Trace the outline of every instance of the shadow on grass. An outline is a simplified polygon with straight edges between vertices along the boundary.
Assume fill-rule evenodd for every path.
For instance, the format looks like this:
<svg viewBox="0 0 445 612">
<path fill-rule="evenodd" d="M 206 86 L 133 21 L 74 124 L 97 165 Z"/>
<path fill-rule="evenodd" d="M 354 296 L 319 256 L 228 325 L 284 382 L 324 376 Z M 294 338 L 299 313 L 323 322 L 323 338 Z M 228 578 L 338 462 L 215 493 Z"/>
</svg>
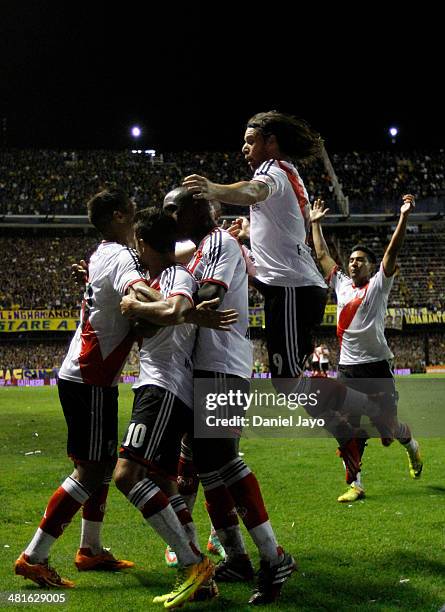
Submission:
<svg viewBox="0 0 445 612">
<path fill-rule="evenodd" d="M 445 494 L 445 486 L 435 485 L 427 485 L 426 488 L 436 492 Z"/>
</svg>

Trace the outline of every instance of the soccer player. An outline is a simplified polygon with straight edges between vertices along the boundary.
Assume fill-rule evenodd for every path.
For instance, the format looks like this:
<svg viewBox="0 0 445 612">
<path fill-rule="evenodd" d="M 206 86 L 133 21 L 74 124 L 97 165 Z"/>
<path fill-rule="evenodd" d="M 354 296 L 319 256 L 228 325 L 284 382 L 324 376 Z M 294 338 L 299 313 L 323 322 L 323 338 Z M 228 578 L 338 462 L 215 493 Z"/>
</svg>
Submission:
<svg viewBox="0 0 445 612">
<path fill-rule="evenodd" d="M 198 247 L 189 268 L 201 283 L 197 299 L 208 300 L 218 298 L 225 308 L 234 308 L 239 314 L 239 319 L 228 334 L 208 329 L 200 329 L 193 356 L 195 379 L 211 379 L 216 388 L 228 390 L 234 386 L 248 391 L 253 362 L 252 348 L 248 335 L 248 279 L 246 263 L 238 242 L 226 231 L 216 226 L 207 199 L 196 199 L 184 188 L 178 188 L 167 194 L 163 207 L 177 218 L 180 237 L 191 239 Z M 256 591 L 249 601 L 256 605 L 274 601 L 279 595 L 282 585 L 296 568 L 295 560 L 279 546 L 269 520 L 257 479 L 238 454 L 237 440 L 233 438 L 205 439 L 194 438 L 193 443 L 193 456 L 204 491 L 208 511 L 216 532 L 226 551 L 228 557 L 216 567 L 215 580 L 248 580 L 253 578 L 253 569 L 246 550 L 239 526 L 236 507 L 243 507 L 243 521 L 260 553 L 261 564 Z M 195 406 L 199 405 L 199 398 L 195 399 Z"/>
<path fill-rule="evenodd" d="M 175 550 L 179 565 L 178 583 L 170 593 L 155 598 L 155 602 L 164 602 L 165 608 L 175 607 L 194 596 L 195 591 L 213 575 L 214 567 L 210 560 L 201 554 L 192 517 L 178 491 L 176 482 L 181 440 L 184 433 L 193 431 L 193 383 L 191 357 L 195 340 L 196 326 L 185 323 L 185 317 L 194 307 L 193 297 L 199 286 L 189 270 L 175 261 L 176 222 L 172 217 L 154 209 L 146 209 L 136 215 L 135 230 L 138 252 L 142 262 L 150 270 L 150 287 L 161 292 L 163 299 L 155 302 L 141 302 L 131 296 L 124 297 L 121 304 L 122 313 L 129 318 L 142 318 L 154 324 L 164 326 L 153 337 L 144 339 L 140 351 L 140 375 L 134 387 L 135 395 L 131 419 L 123 440 L 115 473 L 116 484 L 132 504 L 140 510 L 145 519 L 168 545 Z M 216 587 L 211 582 L 208 586 L 213 596 L 217 594 Z M 216 321 L 222 313 L 209 311 Z"/>
<path fill-rule="evenodd" d="M 133 566 L 133 562 L 116 560 L 111 553 L 103 549 L 100 536 L 109 485 L 116 461 L 118 393 L 118 380 L 134 340 L 130 324 L 121 314 L 119 305 L 122 298 L 130 287 L 147 286 L 136 253 L 127 246 L 133 239 L 134 203 L 120 190 L 105 190 L 95 195 L 88 203 L 88 213 L 90 221 L 102 235 L 103 239 L 90 259 L 80 322 L 59 373 L 58 392 L 68 429 L 67 451 L 74 464 L 74 470 L 54 493 L 49 501 L 43 518 L 33 538 L 15 564 L 15 572 L 43 586 L 68 588 L 74 586 L 74 582 L 62 578 L 48 563 L 49 550 L 79 509 L 83 507 L 81 542 L 75 560 L 78 570 L 118 570 Z"/>
<path fill-rule="evenodd" d="M 382 444 L 389 445 L 395 437 L 405 448 L 408 455 L 410 475 L 415 479 L 420 478 L 423 466 L 418 443 L 412 436 L 409 426 L 397 420 L 397 395 L 391 364 L 392 355 L 384 335 L 384 321 L 389 295 L 397 268 L 396 261 L 404 239 L 409 215 L 415 205 L 414 196 L 408 194 L 403 196 L 403 203 L 398 224 L 383 257 L 381 264 L 376 271 L 377 256 L 365 245 L 355 245 L 349 257 L 348 275 L 342 272 L 331 257 L 320 224 L 328 211 L 321 200 L 316 201 L 311 212 L 312 229 L 315 249 L 319 263 L 331 287 L 335 290 L 337 297 L 337 334 L 340 345 L 339 380 L 352 387 L 371 393 L 380 390 L 389 401 L 390 405 L 386 406 L 387 432 L 382 434 Z M 346 476 L 349 489 L 338 498 L 338 502 L 350 502 L 364 497 L 364 489 L 360 476 L 360 470 L 354 473 L 347 469 Z M 366 441 L 362 439 L 358 443 L 363 456 Z"/>
<path fill-rule="evenodd" d="M 327 377 L 327 373 L 329 368 L 329 351 L 324 344 L 315 347 L 312 357 L 312 368 L 314 377 Z"/>
<path fill-rule="evenodd" d="M 185 178 L 183 184 L 196 197 L 218 200 L 226 204 L 250 207 L 250 234 L 251 246 L 256 268 L 255 286 L 265 297 L 265 329 L 270 367 L 275 386 L 281 389 L 278 379 L 297 377 L 302 373 L 306 359 L 313 351 L 313 331 L 322 321 L 327 293 L 326 285 L 316 266 L 306 241 L 310 220 L 308 193 L 292 160 L 301 162 L 320 155 L 322 144 L 320 136 L 303 121 L 276 111 L 255 114 L 247 123 L 242 151 L 253 173 L 253 180 L 227 185 L 216 184 L 199 175 L 192 175 Z"/>
</svg>

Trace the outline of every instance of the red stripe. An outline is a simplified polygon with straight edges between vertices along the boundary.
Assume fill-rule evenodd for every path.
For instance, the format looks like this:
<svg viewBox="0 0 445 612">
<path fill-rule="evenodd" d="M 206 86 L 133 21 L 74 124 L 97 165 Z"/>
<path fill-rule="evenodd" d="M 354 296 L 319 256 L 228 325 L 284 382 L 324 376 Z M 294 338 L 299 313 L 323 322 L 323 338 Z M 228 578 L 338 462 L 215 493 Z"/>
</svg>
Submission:
<svg viewBox="0 0 445 612">
<path fill-rule="evenodd" d="M 279 166 L 286 174 L 294 192 L 297 198 L 298 203 L 304 218 L 304 209 L 308 203 L 305 193 L 303 184 L 299 181 L 297 176 L 286 167 L 281 161 L 277 160 Z"/>
<path fill-rule="evenodd" d="M 160 290 L 159 276 L 154 279 L 149 279 L 148 283 L 150 288 L 152 288 L 156 290 Z"/>
<path fill-rule="evenodd" d="M 195 258 L 193 262 L 188 269 L 193 274 L 196 268 L 200 262 L 202 258 L 202 250 L 198 250 L 195 254 L 194 256 Z"/>
<path fill-rule="evenodd" d="M 90 321 L 86 321 L 81 336 L 81 351 L 78 360 L 82 378 L 84 383 L 107 387 L 112 385 L 116 377 L 120 372 L 126 360 L 134 341 L 134 337 L 132 333 L 128 333 L 118 346 L 104 359 L 103 359 L 98 338 L 95 331 L 92 327 Z"/>
<path fill-rule="evenodd" d="M 340 348 L 342 343 L 344 333 L 349 327 L 353 320 L 358 309 L 366 296 L 369 284 L 369 283 L 365 286 L 363 296 L 354 298 L 348 303 L 344 306 L 339 316 L 337 327 L 337 336 L 339 340 Z"/>
</svg>

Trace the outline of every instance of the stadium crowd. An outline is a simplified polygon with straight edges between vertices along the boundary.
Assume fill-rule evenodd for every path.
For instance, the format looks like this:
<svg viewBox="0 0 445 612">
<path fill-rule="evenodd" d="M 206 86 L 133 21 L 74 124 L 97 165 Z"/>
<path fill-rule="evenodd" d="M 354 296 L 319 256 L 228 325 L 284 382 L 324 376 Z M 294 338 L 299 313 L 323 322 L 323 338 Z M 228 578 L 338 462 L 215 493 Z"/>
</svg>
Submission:
<svg viewBox="0 0 445 612">
<path fill-rule="evenodd" d="M 78 151 L 74 152 L 42 150 L 3 150 L 0 154 L 0 214 L 34 214 L 53 215 L 70 214 L 77 215 L 86 213 L 85 206 L 87 200 L 107 185 L 117 184 L 133 198 L 138 208 L 161 203 L 163 195 L 181 182 L 184 176 L 204 171 L 217 182 L 232 182 L 249 177 L 246 164 L 241 154 L 212 152 L 192 153 L 188 152 L 168 153 L 154 159 L 149 155 L 132 153 L 128 151 Z M 331 199 L 332 185 L 321 161 L 315 161 L 305 167 L 305 179 L 309 193 L 322 194 L 327 201 Z M 236 215 L 236 206 L 231 212 Z"/>
<path fill-rule="evenodd" d="M 394 368 L 399 369 L 409 368 L 414 372 L 424 372 L 427 365 L 443 365 L 445 361 L 445 334 L 438 332 L 414 333 L 408 335 L 392 334 L 388 336 L 388 343 L 394 355 Z M 34 369 L 50 369 L 60 367 L 67 349 L 69 339 L 65 334 L 63 339 L 57 340 L 23 341 L 12 343 L 1 343 L 0 348 L 0 370 L 17 368 Z M 254 373 L 269 372 L 269 366 L 266 346 L 264 338 L 253 338 L 254 356 Z M 319 335 L 316 340 L 316 345 L 325 344 L 330 351 L 330 368 L 335 371 L 339 356 L 339 346 L 335 333 Z M 136 342 L 129 355 L 125 369 L 127 371 L 139 371 L 139 351 Z M 426 347 L 428 351 L 429 359 L 427 360 Z"/>
<path fill-rule="evenodd" d="M 85 202 L 107 184 L 118 184 L 132 196 L 139 207 L 161 202 L 162 194 L 181 182 L 182 177 L 195 173 L 204 173 L 215 182 L 227 183 L 248 178 L 249 174 L 242 153 L 224 152 L 168 152 L 153 158 L 142 151 L 138 154 L 127 151 L 104 151 L 2 150 L 0 154 L 0 214 L 85 214 Z M 332 153 L 331 160 L 344 192 L 356 212 L 394 212 L 394 203 L 398 201 L 401 193 L 411 192 L 417 195 L 418 210 L 439 210 L 440 200 L 445 196 L 444 151 L 402 153 L 393 151 Z M 300 170 L 311 199 L 321 197 L 328 203 L 332 211 L 336 210 L 332 181 L 320 160 L 306 163 Z M 231 213 L 236 215 L 237 209 L 232 208 Z"/>
<path fill-rule="evenodd" d="M 30 341 L 17 343 L 2 343 L 0 346 L 0 370 L 17 369 L 17 368 L 30 369 L 48 369 L 59 368 L 65 356 L 69 342 L 66 336 L 63 340 L 45 341 L 34 342 Z"/>
<path fill-rule="evenodd" d="M 86 260 L 94 248 L 97 241 L 95 234 L 59 230 L 57 236 L 20 234 L 0 237 L 0 250 L 8 255 L 8 266 L 0 266 L 0 308 L 6 309 L 15 308 L 74 308 L 80 306 L 82 294 L 70 278 L 70 265 L 82 258 Z M 399 262 L 399 269 L 390 298 L 390 307 L 427 307 L 432 311 L 443 310 L 445 306 L 445 269 L 443 265 L 445 258 L 445 229 L 432 227 L 422 228 L 413 225 L 407 235 Z M 392 230 L 388 227 L 376 227 L 366 230 L 362 228 L 353 232 L 348 228 L 336 228 L 335 233 L 341 248 L 338 259 L 345 267 L 351 246 L 365 240 L 380 258 Z M 263 304 L 263 297 L 252 287 L 249 291 L 249 303 L 251 307 Z M 336 298 L 331 292 L 329 302 L 334 303 Z M 337 251 L 332 246 L 332 253 Z"/>
<path fill-rule="evenodd" d="M 355 152 L 337 153 L 332 154 L 332 162 L 345 193 L 354 204 L 354 212 L 376 212 L 376 207 L 383 212 L 394 212 L 393 202 L 399 199 L 401 193 L 415 193 L 418 204 L 418 209 L 422 207 L 421 201 L 429 198 L 429 205 L 437 206 L 438 202 L 433 199 L 445 197 L 445 151 L 442 149 L 434 152 L 416 151 L 409 152 L 385 151 L 362 153 Z"/>
</svg>

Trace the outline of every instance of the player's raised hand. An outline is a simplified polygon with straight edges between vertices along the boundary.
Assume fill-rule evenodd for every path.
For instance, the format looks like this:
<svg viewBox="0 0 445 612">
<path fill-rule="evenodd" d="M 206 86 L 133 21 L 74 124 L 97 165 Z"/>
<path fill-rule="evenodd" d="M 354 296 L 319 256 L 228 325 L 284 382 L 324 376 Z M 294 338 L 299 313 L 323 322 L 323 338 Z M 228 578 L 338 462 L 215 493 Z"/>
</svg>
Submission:
<svg viewBox="0 0 445 612">
<path fill-rule="evenodd" d="M 193 198 L 203 198 L 209 200 L 216 199 L 214 192 L 212 191 L 213 183 L 206 178 L 202 176 L 194 174 L 189 176 L 185 177 L 182 184 L 189 192 L 193 193 Z"/>
<path fill-rule="evenodd" d="M 80 263 L 72 264 L 71 269 L 71 276 L 76 283 L 84 285 L 87 281 L 88 277 L 88 265 L 84 260 L 80 260 Z"/>
<path fill-rule="evenodd" d="M 231 225 L 228 229 L 229 233 L 234 237 L 241 242 L 250 238 L 250 225 L 249 221 L 247 217 L 241 217 L 233 221 Z"/>
<path fill-rule="evenodd" d="M 402 215 L 408 215 L 415 207 L 415 199 L 414 195 L 410 194 L 406 194 L 402 196 L 403 204 L 400 209 Z"/>
<path fill-rule="evenodd" d="M 312 205 L 310 212 L 310 220 L 312 224 L 318 222 L 326 216 L 330 209 L 328 208 L 324 209 L 324 202 L 321 198 L 317 198 Z"/>
</svg>

